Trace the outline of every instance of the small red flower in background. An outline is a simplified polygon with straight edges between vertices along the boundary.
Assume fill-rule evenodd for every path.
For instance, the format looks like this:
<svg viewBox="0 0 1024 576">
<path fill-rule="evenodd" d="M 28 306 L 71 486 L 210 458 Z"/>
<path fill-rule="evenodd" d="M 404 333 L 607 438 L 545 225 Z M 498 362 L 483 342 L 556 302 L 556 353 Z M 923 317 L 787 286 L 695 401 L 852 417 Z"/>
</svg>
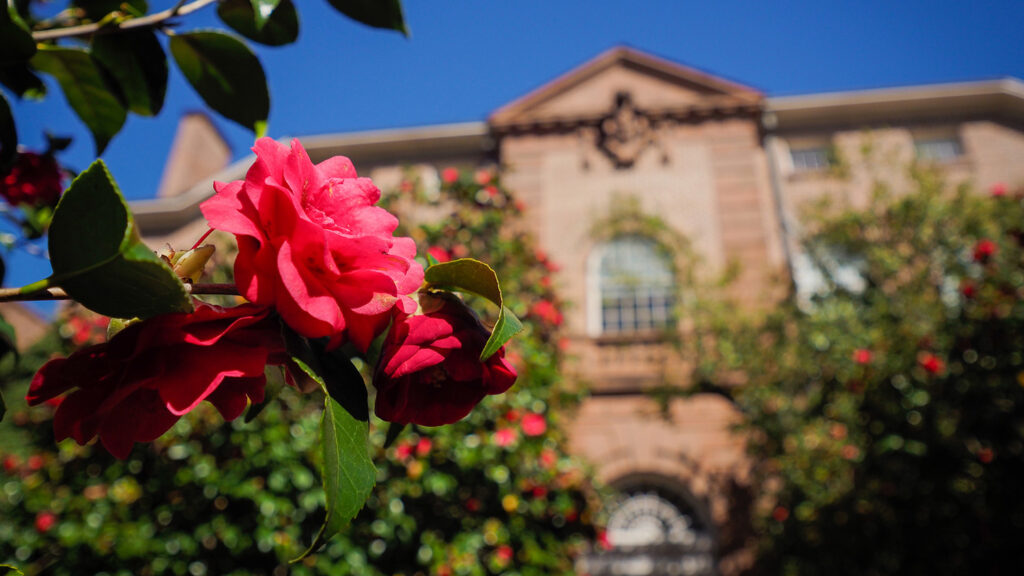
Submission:
<svg viewBox="0 0 1024 576">
<path fill-rule="evenodd" d="M 56 515 L 49 511 L 45 511 L 37 514 L 35 521 L 35 528 L 40 534 L 48 532 L 56 523 L 57 519 Z"/>
<path fill-rule="evenodd" d="M 509 409 L 505 415 L 505 419 L 511 422 L 515 422 L 519 420 L 520 416 L 519 412 L 514 409 Z"/>
<path fill-rule="evenodd" d="M 933 354 L 927 352 L 920 355 L 919 361 L 920 366 L 927 372 L 934 375 L 942 372 L 945 367 L 943 360 Z"/>
<path fill-rule="evenodd" d="M 978 450 L 977 455 L 979 461 L 985 464 L 991 463 L 994 458 L 994 451 L 989 448 L 982 448 Z"/>
<path fill-rule="evenodd" d="M 515 430 L 510 428 L 504 428 L 497 430 L 494 434 L 494 443 L 500 447 L 507 447 L 513 444 L 517 439 L 517 434 Z"/>
<path fill-rule="evenodd" d="M 489 170 L 484 169 L 478 170 L 475 174 L 475 180 L 480 186 L 485 186 L 491 183 L 493 178 L 493 174 Z"/>
<path fill-rule="evenodd" d="M 413 449 L 412 445 L 404 442 L 397 445 L 395 450 L 396 452 L 396 456 L 401 460 L 406 460 L 412 455 Z"/>
<path fill-rule="evenodd" d="M 22 205 L 37 207 L 56 205 L 63 190 L 63 175 L 53 155 L 42 155 L 32 152 L 19 153 L 9 173 L 0 180 L 0 196 L 13 206 Z"/>
<path fill-rule="evenodd" d="M 495 556 L 498 561 L 504 564 L 510 563 L 514 556 L 514 552 L 512 548 L 506 545 L 502 545 L 497 548 L 495 552 Z"/>
<path fill-rule="evenodd" d="M 990 194 L 994 197 L 1000 197 L 1005 196 L 1008 190 L 1006 184 L 1001 182 L 992 185 L 990 189 Z"/>
<path fill-rule="evenodd" d="M 992 240 L 986 239 L 982 239 L 977 242 L 973 251 L 973 257 L 975 261 L 982 262 L 986 262 L 997 253 L 998 247 Z"/>
<path fill-rule="evenodd" d="M 535 498 L 544 498 L 548 493 L 548 489 L 544 486 L 535 486 L 531 491 L 532 496 Z"/>
<path fill-rule="evenodd" d="M 16 470 L 19 466 L 19 461 L 17 457 L 13 455 L 9 455 L 3 459 L 3 468 L 5 472 L 10 473 Z"/>
<path fill-rule="evenodd" d="M 844 459 L 849 460 L 853 460 L 857 458 L 860 454 L 859 448 L 850 444 L 846 444 L 841 450 L 841 454 Z"/>
<path fill-rule="evenodd" d="M 441 178 L 444 183 L 448 184 L 452 184 L 456 182 L 459 178 L 459 172 L 457 168 L 452 167 L 448 167 L 441 171 Z"/>
<path fill-rule="evenodd" d="M 413 313 L 417 306 L 411 296 L 423 282 L 423 268 L 414 260 L 416 249 L 412 238 L 393 236 L 398 224 L 397 218 L 376 204 L 382 194 L 369 178 L 359 178 L 350 160 L 337 156 L 314 165 L 298 140 L 293 140 L 290 148 L 269 138 L 260 138 L 254 146 L 256 159 L 243 180 L 229 183 L 214 182 L 216 194 L 199 206 L 211 227 L 235 234 L 239 248 L 233 269 L 239 292 L 252 303 L 274 307 L 287 324 L 298 333 L 309 338 L 330 337 L 332 346 L 351 341 L 360 351 L 366 351 L 373 339 L 385 329 L 395 312 Z"/>
<path fill-rule="evenodd" d="M 540 456 L 540 462 L 543 468 L 552 468 L 557 462 L 557 455 L 553 450 L 545 448 L 547 449 L 542 450 Z"/>
<path fill-rule="evenodd" d="M 773 511 L 772 515 L 773 519 L 779 522 L 784 522 L 789 516 L 789 510 L 782 506 L 777 506 Z"/>
<path fill-rule="evenodd" d="M 975 284 L 969 280 L 965 280 L 961 285 L 961 292 L 964 297 L 968 299 L 973 299 L 977 294 L 977 288 Z"/>
<path fill-rule="evenodd" d="M 597 531 L 596 538 L 598 547 L 603 550 L 608 550 L 612 549 L 613 545 L 608 535 L 607 531 L 602 529 Z"/>
<path fill-rule="evenodd" d="M 546 421 L 542 415 L 534 413 L 530 413 L 525 415 L 522 419 L 521 427 L 524 434 L 528 436 L 538 436 L 544 434 L 547 429 L 547 425 Z"/>
<path fill-rule="evenodd" d="M 432 447 L 432 441 L 428 438 L 425 437 L 420 439 L 416 446 L 416 454 L 421 457 L 428 455 Z"/>
<path fill-rule="evenodd" d="M 477 512 L 480 508 L 480 501 L 475 498 L 468 498 L 465 502 L 464 506 L 465 506 L 466 510 L 470 512 Z"/>
<path fill-rule="evenodd" d="M 535 303 L 530 309 L 530 315 L 534 316 L 540 319 L 544 322 L 553 326 L 560 326 L 563 322 L 563 317 L 556 306 L 548 300 L 542 300 Z"/>
<path fill-rule="evenodd" d="M 873 355 L 871 351 L 867 349 L 856 349 L 853 354 L 853 360 L 858 364 L 864 365 L 869 364 L 872 360 Z"/>
<path fill-rule="evenodd" d="M 427 249 L 427 253 L 435 259 L 440 263 L 447 262 L 451 260 L 451 256 L 448 251 L 438 246 L 432 246 Z"/>
<path fill-rule="evenodd" d="M 278 320 L 270 315 L 270 310 L 248 304 L 226 309 L 200 303 L 192 314 L 167 314 L 128 326 L 107 342 L 78 350 L 69 357 L 52 360 L 43 366 L 32 380 L 26 399 L 31 407 L 70 391 L 55 411 L 54 428 L 57 441 L 72 437 L 82 446 L 97 436 L 114 457 L 126 458 L 135 442 L 149 442 L 161 436 L 183 415 L 205 400 L 212 402 L 226 420 L 232 420 L 240 415 L 249 401 L 263 401 L 266 364 L 281 365 L 288 360 Z"/>
<path fill-rule="evenodd" d="M 504 393 L 515 382 L 517 375 L 513 367 L 506 361 L 503 347 L 483 362 L 478 359 L 490 334 L 467 306 L 455 298 L 420 298 L 425 314 L 402 318 L 393 325 L 384 342 L 378 367 L 374 377 L 376 391 L 375 412 L 383 420 L 403 424 L 413 423 L 426 426 L 437 426 L 458 421 L 467 415 L 485 396 Z"/>
<path fill-rule="evenodd" d="M 45 460 L 42 455 L 34 454 L 28 458 L 27 463 L 28 468 L 32 471 L 36 471 L 42 468 L 45 464 Z"/>
</svg>

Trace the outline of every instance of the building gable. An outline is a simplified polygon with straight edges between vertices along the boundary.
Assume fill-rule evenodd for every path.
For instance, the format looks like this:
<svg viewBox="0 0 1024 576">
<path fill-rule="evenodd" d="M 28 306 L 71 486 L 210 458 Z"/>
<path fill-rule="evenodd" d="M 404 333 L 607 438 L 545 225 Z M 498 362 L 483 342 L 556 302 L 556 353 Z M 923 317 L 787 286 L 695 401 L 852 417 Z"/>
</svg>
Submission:
<svg viewBox="0 0 1024 576">
<path fill-rule="evenodd" d="M 606 114 L 627 93 L 636 108 L 651 113 L 680 112 L 697 109 L 731 108 L 759 103 L 764 96 L 757 90 L 631 49 L 621 47 L 610 50 L 494 112 L 488 121 L 498 130 L 508 127 L 592 119 Z"/>
</svg>

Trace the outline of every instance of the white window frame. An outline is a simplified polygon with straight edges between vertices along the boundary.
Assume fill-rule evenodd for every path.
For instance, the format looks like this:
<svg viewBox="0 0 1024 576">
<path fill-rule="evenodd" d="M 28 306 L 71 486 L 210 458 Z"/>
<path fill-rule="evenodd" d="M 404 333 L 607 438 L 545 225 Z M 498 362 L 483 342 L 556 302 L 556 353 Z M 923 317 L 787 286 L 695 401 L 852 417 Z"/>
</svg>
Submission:
<svg viewBox="0 0 1024 576">
<path fill-rule="evenodd" d="M 673 309 L 676 303 L 675 284 L 671 263 L 665 260 L 664 255 L 657 253 L 657 243 L 653 240 L 640 235 L 630 235 L 613 238 L 601 244 L 591 251 L 587 263 L 586 285 L 587 293 L 587 330 L 590 337 L 609 336 L 625 336 L 648 333 L 669 327 L 673 324 Z M 643 321 L 648 327 L 639 327 L 640 322 L 634 317 L 630 322 L 631 328 L 606 331 L 604 323 L 604 296 L 602 282 L 602 264 L 610 248 L 618 242 L 628 242 L 637 241 L 649 244 L 657 257 L 661 259 L 670 278 L 667 286 L 663 287 L 666 291 L 664 306 L 655 306 L 649 311 L 652 316 Z M 663 309 L 663 315 L 658 316 L 656 310 Z M 651 301 L 656 295 L 647 295 Z M 661 287 L 654 286 L 651 290 L 656 290 Z"/>
</svg>

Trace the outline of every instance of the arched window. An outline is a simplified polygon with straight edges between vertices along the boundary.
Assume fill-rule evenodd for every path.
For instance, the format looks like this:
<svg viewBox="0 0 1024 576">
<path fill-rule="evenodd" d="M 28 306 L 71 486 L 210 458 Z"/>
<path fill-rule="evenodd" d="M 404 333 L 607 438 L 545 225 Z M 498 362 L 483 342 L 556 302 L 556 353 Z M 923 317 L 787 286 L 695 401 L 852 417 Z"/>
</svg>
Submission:
<svg viewBox="0 0 1024 576">
<path fill-rule="evenodd" d="M 596 249 L 590 260 L 588 311 L 591 335 L 606 335 L 625 334 L 658 330 L 670 327 L 673 323 L 673 308 L 675 304 L 675 285 L 671 263 L 654 241 L 640 236 L 624 236 L 612 240 Z"/>
</svg>

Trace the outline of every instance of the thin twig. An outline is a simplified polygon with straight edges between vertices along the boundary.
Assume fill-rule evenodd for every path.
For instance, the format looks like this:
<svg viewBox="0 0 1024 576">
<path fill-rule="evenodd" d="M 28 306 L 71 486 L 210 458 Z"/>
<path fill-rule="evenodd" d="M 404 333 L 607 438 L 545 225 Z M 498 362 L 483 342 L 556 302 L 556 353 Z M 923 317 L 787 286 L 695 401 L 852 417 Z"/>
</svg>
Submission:
<svg viewBox="0 0 1024 576">
<path fill-rule="evenodd" d="M 0 288 L 0 302 L 26 301 L 66 300 L 71 298 L 63 289 L 54 287 L 27 293 L 21 293 L 19 288 Z M 187 292 L 193 295 L 239 295 L 236 285 L 223 283 L 197 284 L 193 285 L 186 283 L 185 288 Z"/>
<path fill-rule="evenodd" d="M 184 0 L 178 2 L 175 6 L 169 9 L 139 18 L 135 18 L 116 23 L 94 23 L 64 28 L 37 31 L 32 34 L 34 41 L 39 41 L 82 36 L 88 36 L 98 33 L 103 33 L 149 27 L 155 27 L 172 18 L 189 14 L 219 0 L 196 0 L 186 4 Z"/>
</svg>

